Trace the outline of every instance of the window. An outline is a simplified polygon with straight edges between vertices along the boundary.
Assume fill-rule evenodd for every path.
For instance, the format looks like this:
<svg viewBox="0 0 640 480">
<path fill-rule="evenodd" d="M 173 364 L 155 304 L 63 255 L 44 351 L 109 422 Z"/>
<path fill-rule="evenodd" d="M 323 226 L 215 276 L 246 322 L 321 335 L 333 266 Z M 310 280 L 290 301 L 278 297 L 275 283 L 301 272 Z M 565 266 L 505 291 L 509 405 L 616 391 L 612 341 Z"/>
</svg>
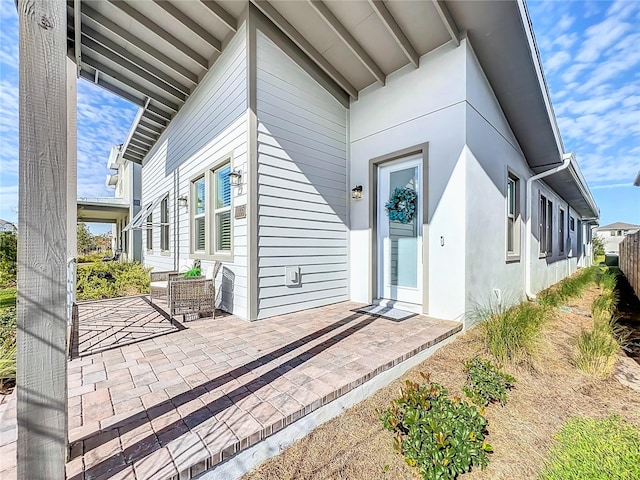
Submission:
<svg viewBox="0 0 640 480">
<path fill-rule="evenodd" d="M 146 233 L 146 246 L 147 250 L 152 250 L 153 248 L 153 230 L 152 226 L 153 220 L 153 214 L 149 214 L 146 220 L 147 224 Z"/>
<path fill-rule="evenodd" d="M 518 259 L 520 250 L 520 223 L 519 200 L 519 179 L 514 175 L 509 172 L 507 179 L 506 210 L 507 232 L 506 247 L 508 260 Z"/>
<path fill-rule="evenodd" d="M 191 249 L 192 253 L 208 255 L 230 254 L 232 249 L 231 193 L 231 188 L 229 177 L 232 168 L 229 161 L 209 171 L 191 182 L 191 198 L 193 198 L 191 213 L 192 244 Z"/>
<path fill-rule="evenodd" d="M 558 241 L 559 247 L 559 251 L 562 255 L 565 250 L 565 212 L 563 209 L 559 209 L 559 216 L 558 220 L 559 228 L 559 236 Z"/>
<path fill-rule="evenodd" d="M 160 249 L 163 251 L 169 251 L 169 197 L 167 196 L 162 199 L 160 208 L 161 214 L 161 220 L 160 224 L 161 236 Z"/>
<path fill-rule="evenodd" d="M 552 247 L 553 243 L 552 234 L 553 203 L 547 199 L 544 195 L 540 195 L 539 214 L 539 234 L 540 256 L 552 256 Z"/>
<path fill-rule="evenodd" d="M 569 225 L 570 227 L 570 231 L 573 232 L 575 231 L 575 218 L 572 216 L 570 216 Z"/>
</svg>

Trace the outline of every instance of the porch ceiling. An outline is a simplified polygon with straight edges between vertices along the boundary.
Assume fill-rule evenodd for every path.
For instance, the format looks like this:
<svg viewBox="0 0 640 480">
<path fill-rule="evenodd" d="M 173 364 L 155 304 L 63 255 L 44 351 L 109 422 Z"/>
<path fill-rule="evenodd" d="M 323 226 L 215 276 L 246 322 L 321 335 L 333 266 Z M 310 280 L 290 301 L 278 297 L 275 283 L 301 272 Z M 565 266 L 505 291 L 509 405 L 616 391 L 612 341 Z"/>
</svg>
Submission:
<svg viewBox="0 0 640 480">
<path fill-rule="evenodd" d="M 462 30 L 466 32 L 531 168 L 538 173 L 562 162 L 563 147 L 548 93 L 524 0 L 498 2 L 491 0 L 464 1 L 450 0 L 301 0 L 297 1 L 267 0 L 250 0 L 253 5 L 279 28 L 352 98 L 357 98 L 359 91 L 376 82 L 384 84 L 387 75 L 408 64 L 418 65 L 419 57 L 450 41 L 458 43 Z M 68 41 L 79 68 L 79 75 L 139 105 L 142 112 L 133 127 L 123 152 L 124 159 L 140 163 L 208 70 L 217 61 L 228 39 L 234 34 L 249 0 L 136 1 L 128 0 L 89 1 L 85 0 L 68 0 Z M 581 186 L 567 186 L 570 195 L 582 195 Z"/>
<path fill-rule="evenodd" d="M 114 223 L 128 214 L 130 206 L 126 201 L 116 198 L 105 197 L 103 198 L 79 198 L 77 201 L 77 211 L 78 221 L 102 223 Z"/>
</svg>

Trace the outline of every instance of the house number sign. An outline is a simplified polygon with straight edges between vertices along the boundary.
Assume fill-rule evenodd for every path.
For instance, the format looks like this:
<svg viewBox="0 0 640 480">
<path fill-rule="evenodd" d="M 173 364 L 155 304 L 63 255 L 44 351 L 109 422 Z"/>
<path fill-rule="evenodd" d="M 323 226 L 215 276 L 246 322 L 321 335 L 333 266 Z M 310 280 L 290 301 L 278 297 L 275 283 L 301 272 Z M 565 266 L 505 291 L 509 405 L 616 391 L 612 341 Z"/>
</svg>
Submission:
<svg viewBox="0 0 640 480">
<path fill-rule="evenodd" d="M 239 206 L 235 206 L 234 215 L 235 219 L 239 219 L 246 218 L 246 205 L 237 205 Z"/>
</svg>

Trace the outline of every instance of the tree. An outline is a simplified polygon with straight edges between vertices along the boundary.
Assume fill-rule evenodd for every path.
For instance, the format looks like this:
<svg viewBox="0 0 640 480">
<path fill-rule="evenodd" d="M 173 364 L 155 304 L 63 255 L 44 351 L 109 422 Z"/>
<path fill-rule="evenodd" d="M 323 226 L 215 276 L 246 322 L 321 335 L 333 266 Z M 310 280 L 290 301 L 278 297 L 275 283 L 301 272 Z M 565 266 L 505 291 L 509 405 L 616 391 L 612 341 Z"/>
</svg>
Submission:
<svg viewBox="0 0 640 480">
<path fill-rule="evenodd" d="M 594 234 L 592 241 L 594 259 L 594 261 L 596 256 L 601 256 L 605 254 L 604 243 L 603 239 L 600 235 L 596 234 L 595 236 Z"/>
<path fill-rule="evenodd" d="M 77 249 L 79 253 L 85 254 L 95 249 L 95 242 L 86 224 L 80 221 L 77 225 Z"/>
</svg>

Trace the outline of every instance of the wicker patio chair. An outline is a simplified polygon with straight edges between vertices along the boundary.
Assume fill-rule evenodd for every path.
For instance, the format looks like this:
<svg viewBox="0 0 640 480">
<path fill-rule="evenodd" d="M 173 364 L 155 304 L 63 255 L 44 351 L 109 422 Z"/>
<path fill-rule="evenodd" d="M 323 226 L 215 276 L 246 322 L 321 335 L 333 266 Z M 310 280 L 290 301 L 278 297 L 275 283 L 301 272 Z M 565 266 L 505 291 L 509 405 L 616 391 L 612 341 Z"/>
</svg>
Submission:
<svg viewBox="0 0 640 480">
<path fill-rule="evenodd" d="M 215 315 L 215 285 L 213 279 L 207 279 L 203 277 L 193 277 L 189 278 L 180 278 L 169 282 L 169 293 L 168 300 L 170 315 L 172 318 L 176 315 L 183 315 L 184 320 L 189 315 L 199 316 L 200 313 L 211 313 L 213 318 Z"/>
<path fill-rule="evenodd" d="M 150 298 L 152 303 L 156 300 L 163 297 L 167 298 L 169 290 L 168 287 L 170 282 L 181 277 L 183 274 L 176 271 L 169 271 L 153 272 L 150 273 Z"/>
</svg>

